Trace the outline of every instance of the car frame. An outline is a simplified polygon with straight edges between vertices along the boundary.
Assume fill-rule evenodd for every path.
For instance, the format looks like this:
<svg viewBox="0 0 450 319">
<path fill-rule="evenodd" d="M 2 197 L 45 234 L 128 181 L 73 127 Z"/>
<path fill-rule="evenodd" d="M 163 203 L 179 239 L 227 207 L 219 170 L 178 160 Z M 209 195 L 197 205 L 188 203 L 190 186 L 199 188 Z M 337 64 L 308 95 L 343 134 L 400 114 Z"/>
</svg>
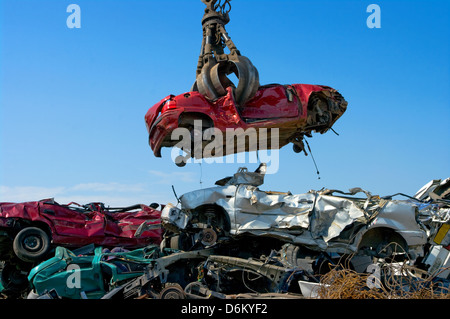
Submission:
<svg viewBox="0 0 450 319">
<path fill-rule="evenodd" d="M 163 227 L 184 238 L 183 249 L 187 249 L 200 242 L 204 248 L 219 243 L 221 239 L 236 238 L 244 236 L 273 238 L 283 242 L 307 248 L 311 251 L 344 254 L 357 254 L 381 258 L 402 255 L 413 259 L 424 255 L 424 246 L 428 241 L 426 229 L 419 223 L 417 205 L 409 200 L 383 199 L 360 188 L 353 188 L 348 193 L 337 190 L 310 191 L 304 194 L 292 194 L 288 192 L 264 192 L 257 187 L 265 181 L 263 165 L 255 172 L 249 172 L 243 167 L 232 177 L 228 177 L 217 182 L 218 186 L 185 193 L 179 198 L 180 208 L 170 204 L 166 205 L 161 214 Z M 365 193 L 366 198 L 350 197 L 360 192 Z M 173 241 L 169 236 L 167 243 L 172 245 Z M 173 244 L 172 248 L 179 247 Z"/>
<path fill-rule="evenodd" d="M 193 134 L 203 133 L 208 129 L 215 129 L 223 133 L 223 148 L 212 154 L 205 154 L 201 152 L 194 152 L 190 144 L 183 148 L 188 157 L 202 158 L 207 157 L 218 157 L 245 151 L 280 148 L 292 142 L 295 152 L 305 151 L 303 141 L 304 136 L 310 136 L 313 131 L 321 133 L 326 133 L 345 111 L 348 103 L 337 90 L 327 86 L 304 84 L 283 85 L 279 84 L 260 86 L 254 96 L 243 105 L 239 105 L 235 102 L 232 86 L 226 89 L 227 94 L 213 101 L 208 99 L 197 91 L 188 92 L 176 96 L 170 95 L 164 98 L 149 109 L 144 117 L 149 137 L 149 144 L 156 157 L 161 157 L 161 147 L 175 147 L 179 142 L 179 136 L 173 138 L 172 133 L 178 128 L 186 128 Z M 261 129 L 265 129 L 264 134 L 270 129 L 278 129 L 278 138 L 276 146 L 269 137 L 259 143 L 256 147 L 248 142 L 240 149 L 236 147 L 227 148 L 226 132 L 232 129 L 235 133 L 240 129 L 246 132 L 250 129 L 255 129 L 258 139 L 262 133 Z M 196 132 L 196 121 L 201 121 L 201 132 Z M 208 144 L 202 139 L 202 149 Z"/>
<path fill-rule="evenodd" d="M 28 276 L 31 291 L 28 295 L 28 299 L 34 299 L 49 293 L 49 289 L 54 290 L 57 298 L 84 299 L 100 299 L 108 292 L 135 278 L 144 274 L 147 266 L 152 264 L 154 260 L 170 253 L 170 249 L 161 251 L 158 245 L 150 245 L 145 247 L 129 251 L 125 249 L 115 248 L 111 250 L 99 246 L 94 248 L 89 246 L 78 248 L 84 252 L 73 251 L 60 246 L 56 248 L 54 257 L 42 262 L 31 270 Z"/>
<path fill-rule="evenodd" d="M 119 208 L 106 208 L 104 204 L 99 202 L 82 205 L 72 202 L 66 205 L 59 204 L 52 199 L 42 199 L 44 200 L 16 203 L 4 202 L 0 204 L 0 223 L 1 255 L 3 259 L 14 258 L 14 255 L 23 261 L 31 263 L 42 260 L 52 247 L 56 246 L 75 247 L 80 247 L 91 243 L 108 247 L 122 246 L 128 248 L 138 248 L 161 241 L 161 230 L 158 226 L 148 231 L 138 238 L 134 236 L 136 230 L 142 222 L 146 221 L 152 224 L 160 225 L 160 211 L 155 209 L 158 204 L 149 206 L 142 204 Z"/>
</svg>

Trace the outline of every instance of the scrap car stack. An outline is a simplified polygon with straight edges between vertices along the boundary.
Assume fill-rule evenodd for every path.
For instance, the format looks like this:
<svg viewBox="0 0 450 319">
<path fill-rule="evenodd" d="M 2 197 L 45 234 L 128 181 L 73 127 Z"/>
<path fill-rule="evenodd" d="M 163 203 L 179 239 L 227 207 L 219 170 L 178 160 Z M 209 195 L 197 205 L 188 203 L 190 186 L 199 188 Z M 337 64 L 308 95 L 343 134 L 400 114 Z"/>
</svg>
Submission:
<svg viewBox="0 0 450 319">
<path fill-rule="evenodd" d="M 436 297 L 448 297 L 450 266 L 450 178 L 430 181 L 414 197 L 402 194 L 380 197 L 357 187 L 347 192 L 326 189 L 299 194 L 261 190 L 265 165 L 261 164 L 254 173 L 242 167 L 235 175 L 216 181 L 216 186 L 184 194 L 179 199 L 179 207 L 171 204 L 163 205 L 162 211 L 156 210 L 157 204 L 108 209 L 102 203 L 93 203 L 80 207 L 74 204 L 62 205 L 50 200 L 25 203 L 0 203 L 0 213 L 2 260 L 2 295 L 7 298 L 80 299 L 144 298 L 159 299 L 182 299 L 292 298 L 319 297 L 319 288 L 330 286 L 330 274 L 340 270 L 348 270 L 371 278 L 360 292 L 389 290 L 393 294 L 426 287 Z M 392 199 L 401 195 L 406 199 Z M 359 192 L 365 196 L 355 197 Z"/>
<path fill-rule="evenodd" d="M 428 297 L 449 298 L 450 270 L 450 178 L 432 180 L 412 196 L 400 193 L 387 196 L 374 195 L 369 191 L 356 187 L 346 191 L 331 189 L 311 190 L 303 194 L 261 190 L 268 167 L 262 162 L 254 172 L 242 167 L 232 176 L 217 181 L 215 186 L 182 194 L 175 205 L 170 203 L 137 204 L 133 206 L 112 208 L 103 203 L 61 204 L 52 199 L 20 203 L 0 202 L 0 293 L 3 298 L 58 299 L 222 299 L 282 298 L 382 297 L 401 298 L 417 291 Z M 276 84 L 260 86 L 258 70 L 237 48 L 224 28 L 229 21 L 230 0 L 201 0 L 207 6 L 202 20 L 203 38 L 194 84 L 189 92 L 177 96 L 169 95 L 149 109 L 145 117 L 150 146 L 156 157 L 161 157 L 161 148 L 179 146 L 180 140 L 172 140 L 172 131 L 182 128 L 195 140 L 183 145 L 184 154 L 174 161 L 182 168 L 190 158 L 216 157 L 253 150 L 280 148 L 292 142 L 294 152 L 307 154 L 304 142 L 313 132 L 322 134 L 328 131 L 347 109 L 347 103 L 340 93 L 328 86 L 301 84 L 284 85 Z M 213 152 L 204 152 L 206 144 L 195 145 L 196 137 L 210 130 L 223 138 L 229 129 L 245 131 L 251 129 L 257 133 L 259 144 L 228 148 L 228 139 L 218 139 Z M 354 288 L 350 295 L 332 286 L 344 287 L 342 278 L 350 278 Z M 261 135 L 268 129 L 277 129 L 277 143 L 272 143 L 273 135 L 261 144 Z M 240 81 L 235 85 L 228 77 L 233 72 Z"/>
</svg>

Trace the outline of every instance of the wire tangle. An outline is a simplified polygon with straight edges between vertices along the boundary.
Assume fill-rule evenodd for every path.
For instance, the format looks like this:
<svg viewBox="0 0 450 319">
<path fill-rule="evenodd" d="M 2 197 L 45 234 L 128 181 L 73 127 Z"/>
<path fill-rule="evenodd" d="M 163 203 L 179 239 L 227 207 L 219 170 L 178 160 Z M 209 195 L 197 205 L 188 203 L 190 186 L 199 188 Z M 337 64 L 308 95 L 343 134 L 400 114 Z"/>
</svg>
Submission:
<svg viewBox="0 0 450 319">
<path fill-rule="evenodd" d="M 320 285 L 317 292 L 318 298 L 325 299 L 450 299 L 450 288 L 445 284 L 445 280 L 439 280 L 439 274 L 449 269 L 444 268 L 432 275 L 421 269 L 414 266 L 409 265 L 408 260 L 401 262 L 388 262 L 384 259 L 379 259 L 377 263 L 378 271 L 376 276 L 372 273 L 359 273 L 349 268 L 347 264 L 352 257 L 351 255 L 343 261 L 335 265 L 329 265 L 331 270 L 320 277 Z M 374 285 L 368 285 L 369 281 Z M 395 243 L 389 243 L 390 246 Z"/>
</svg>

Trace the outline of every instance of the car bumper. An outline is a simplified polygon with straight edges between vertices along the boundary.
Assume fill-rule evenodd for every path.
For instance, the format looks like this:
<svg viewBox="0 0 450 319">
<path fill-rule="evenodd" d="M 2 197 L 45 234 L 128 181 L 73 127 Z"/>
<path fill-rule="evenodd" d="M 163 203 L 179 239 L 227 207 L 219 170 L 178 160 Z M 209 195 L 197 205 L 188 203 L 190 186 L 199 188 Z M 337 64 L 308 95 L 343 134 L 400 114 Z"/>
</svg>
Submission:
<svg viewBox="0 0 450 319">
<path fill-rule="evenodd" d="M 175 109 L 173 110 L 168 110 L 160 115 L 149 129 L 149 144 L 153 151 L 156 157 L 161 157 L 161 148 L 165 139 L 171 135 L 172 131 L 178 128 L 178 119 L 180 115 L 183 111 L 183 109 Z"/>
</svg>

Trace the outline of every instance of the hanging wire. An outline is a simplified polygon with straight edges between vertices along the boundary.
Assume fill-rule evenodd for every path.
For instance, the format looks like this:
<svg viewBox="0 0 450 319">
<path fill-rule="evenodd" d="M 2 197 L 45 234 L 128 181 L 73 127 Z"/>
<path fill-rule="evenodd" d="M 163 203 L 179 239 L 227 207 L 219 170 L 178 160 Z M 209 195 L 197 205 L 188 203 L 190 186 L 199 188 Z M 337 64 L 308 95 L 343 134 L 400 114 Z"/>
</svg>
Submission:
<svg viewBox="0 0 450 319">
<path fill-rule="evenodd" d="M 307 146 L 312 158 L 313 162 L 315 166 L 317 175 L 318 175 L 318 179 L 320 179 L 320 173 L 319 171 L 315 160 L 310 147 L 308 142 L 305 138 L 304 141 L 306 142 Z"/>
<path fill-rule="evenodd" d="M 202 190 L 202 183 L 203 185 L 202 177 L 203 173 L 202 168 L 202 161 L 199 162 L 200 168 L 200 177 L 199 184 L 200 182 L 200 187 Z"/>
<path fill-rule="evenodd" d="M 338 136 L 339 136 L 339 132 L 338 134 L 333 128 L 330 128 L 332 131 L 333 132 Z"/>
</svg>

